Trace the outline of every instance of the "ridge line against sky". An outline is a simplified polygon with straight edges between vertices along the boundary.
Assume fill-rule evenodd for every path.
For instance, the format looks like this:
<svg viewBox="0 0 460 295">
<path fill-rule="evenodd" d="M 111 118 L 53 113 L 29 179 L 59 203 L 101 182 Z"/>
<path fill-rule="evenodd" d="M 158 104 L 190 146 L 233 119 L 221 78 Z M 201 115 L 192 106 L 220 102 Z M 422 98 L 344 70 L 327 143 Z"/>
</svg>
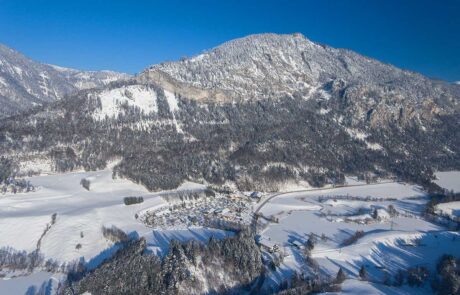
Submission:
<svg viewBox="0 0 460 295">
<path fill-rule="evenodd" d="M 177 60 L 182 57 L 195 55 L 233 39 L 259 33 L 289 33 L 300 32 L 312 41 L 336 47 L 349 49 L 364 55 L 401 68 L 418 72 L 430 77 L 451 81 L 460 80 L 460 0 L 431 1 L 425 0 L 397 0 L 309 1 L 276 1 L 272 0 L 258 1 L 176 1 L 104 1 L 96 0 L 64 1 L 0 0 L 0 42 L 37 61 L 84 70 L 112 70 L 135 74 L 152 64 Z"/>
</svg>

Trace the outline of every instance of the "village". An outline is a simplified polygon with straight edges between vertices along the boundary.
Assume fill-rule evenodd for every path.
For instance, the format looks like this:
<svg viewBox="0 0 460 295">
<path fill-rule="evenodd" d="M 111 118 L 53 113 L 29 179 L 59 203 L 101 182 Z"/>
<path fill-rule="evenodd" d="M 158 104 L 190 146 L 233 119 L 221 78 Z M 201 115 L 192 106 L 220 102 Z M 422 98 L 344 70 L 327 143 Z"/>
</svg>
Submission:
<svg viewBox="0 0 460 295">
<path fill-rule="evenodd" d="M 146 211 L 138 217 L 140 221 L 149 227 L 165 230 L 172 229 L 184 229 L 192 227 L 205 227 L 216 228 L 226 230 L 237 230 L 250 225 L 252 218 L 252 205 L 259 200 L 256 194 L 247 195 L 240 192 L 230 193 L 231 194 L 217 193 L 213 196 L 208 196 L 201 193 L 199 197 L 185 198 L 180 198 L 180 201 L 168 199 L 168 206 Z"/>
</svg>

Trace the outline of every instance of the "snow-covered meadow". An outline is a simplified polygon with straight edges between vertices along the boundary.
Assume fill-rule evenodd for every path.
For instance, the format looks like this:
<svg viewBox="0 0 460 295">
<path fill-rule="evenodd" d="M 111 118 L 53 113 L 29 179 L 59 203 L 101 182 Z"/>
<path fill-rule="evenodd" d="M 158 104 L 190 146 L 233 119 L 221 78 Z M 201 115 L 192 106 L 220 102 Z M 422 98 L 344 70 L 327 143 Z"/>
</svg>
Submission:
<svg viewBox="0 0 460 295">
<path fill-rule="evenodd" d="M 215 229 L 203 228 L 158 231 L 146 226 L 135 217 L 141 212 L 167 206 L 160 193 L 150 193 L 144 187 L 123 179 L 112 179 L 111 168 L 102 171 L 86 172 L 77 172 L 53 175 L 34 176 L 27 179 L 37 188 L 35 192 L 13 194 L 9 193 L 0 195 L 0 247 L 11 247 L 19 251 L 33 252 L 38 246 L 45 259 L 52 258 L 60 263 L 84 260 L 87 266 L 94 267 L 116 250 L 114 243 L 103 236 L 101 228 L 115 226 L 128 234 L 145 237 L 150 250 L 161 255 L 166 253 L 170 239 L 186 240 L 195 239 L 205 242 L 212 236 L 221 238 L 232 233 Z M 0 279 L 0 294 L 24 294 L 30 286 L 35 285 L 37 290 L 43 283 L 38 280 L 48 281 L 53 275 L 43 271 L 26 276 L 11 278 L 19 273 L 3 270 L 4 279 Z M 128 196 L 143 196 L 143 203 L 126 206 L 122 199 Z M 171 193 L 187 190 L 203 189 L 202 185 L 186 183 Z M 90 189 L 86 190 L 80 183 L 83 178 L 90 181 Z M 20 286 L 24 286 L 25 290 L 19 291 Z M 9 289 L 14 284 L 16 289 Z M 55 221 L 51 222 L 55 213 Z"/>
<path fill-rule="evenodd" d="M 435 183 L 444 188 L 449 190 L 453 190 L 455 192 L 460 192 L 460 171 L 447 171 L 445 172 L 437 172 L 435 175 L 437 179 L 436 181 L 435 179 Z"/>
<path fill-rule="evenodd" d="M 433 271 L 440 256 L 445 253 L 460 256 L 460 235 L 456 232 L 449 232 L 437 225 L 423 219 L 421 214 L 425 204 L 428 200 L 424 192 L 417 186 L 394 182 L 367 185 L 355 184 L 355 186 L 282 194 L 277 195 L 265 203 L 258 211 L 265 217 L 259 219 L 262 229 L 259 233 L 259 241 L 267 249 L 272 249 L 276 244 L 277 251 L 283 258 L 280 267 L 269 276 L 273 283 L 278 283 L 295 271 L 311 273 L 312 269 L 306 266 L 306 259 L 303 251 L 310 236 L 314 237 L 317 242 L 310 256 L 319 264 L 319 271 L 316 275 L 333 278 L 341 266 L 349 279 L 343 286 L 343 294 L 353 294 L 358 290 L 362 290 L 361 294 L 410 294 L 415 291 L 387 287 L 381 284 L 385 272 L 392 274 L 412 266 L 422 265 Z M 370 279 L 374 284 L 357 281 L 359 269 L 364 265 L 368 269 Z M 354 240 L 349 239 L 358 231 L 362 231 L 362 236 Z M 430 290 L 418 289 L 421 293 Z"/>
<path fill-rule="evenodd" d="M 320 264 L 318 276 L 331 277 L 342 267 L 348 278 L 343 285 L 342 293 L 409 294 L 414 291 L 408 287 L 398 288 L 384 286 L 381 282 L 385 272 L 393 273 L 411 266 L 422 265 L 433 270 L 440 255 L 448 253 L 460 256 L 460 236 L 422 218 L 421 214 L 428 200 L 426 194 L 417 186 L 389 181 L 367 184 L 348 177 L 346 187 L 315 189 L 310 188 L 292 192 L 264 194 L 248 208 L 258 214 L 258 239 L 266 257 L 271 257 L 268 250 L 276 244 L 284 259 L 277 269 L 268 275 L 267 284 L 277 284 L 290 277 L 294 272 L 312 272 L 306 263 L 303 248 L 309 237 L 313 236 L 318 240 L 310 256 Z M 170 240 L 175 239 L 183 241 L 194 239 L 205 242 L 212 236 L 222 238 L 233 233 L 216 229 L 197 226 L 189 227 L 180 224 L 161 230 L 147 226 L 139 217 L 149 211 L 168 210 L 169 205 L 161 195 L 206 189 L 202 184 L 185 183 L 175 191 L 151 193 L 142 186 L 125 179 L 113 179 L 110 167 L 100 171 L 34 176 L 27 179 L 37 188 L 34 192 L 0 195 L 0 247 L 9 247 L 30 253 L 39 248 L 45 259 L 51 258 L 60 262 L 83 261 L 90 268 L 95 267 L 117 250 L 117 245 L 104 237 L 101 228 L 115 226 L 130 235 L 144 237 L 150 251 L 160 255 L 166 253 Z M 61 273 L 51 273 L 38 269 L 32 273 L 3 270 L 3 277 L 0 281 L 0 294 L 21 294 L 46 287 L 52 295 L 59 280 L 65 276 Z M 438 205 L 438 210 L 456 215 L 459 207 L 449 203 Z M 359 268 L 363 265 L 367 267 L 371 282 L 357 281 Z M 126 206 L 122 199 L 129 196 L 144 198 L 142 203 Z M 90 182 L 89 191 L 81 185 L 82 178 Z M 364 234 L 355 240 L 348 240 L 359 230 Z M 416 292 L 429 292 L 426 287 Z"/>
<path fill-rule="evenodd" d="M 453 219 L 453 218 L 457 218 L 460 217 L 460 201 L 453 201 L 455 202 L 442 203 L 435 206 L 435 212 L 438 214 L 442 215 L 446 215 Z"/>
</svg>

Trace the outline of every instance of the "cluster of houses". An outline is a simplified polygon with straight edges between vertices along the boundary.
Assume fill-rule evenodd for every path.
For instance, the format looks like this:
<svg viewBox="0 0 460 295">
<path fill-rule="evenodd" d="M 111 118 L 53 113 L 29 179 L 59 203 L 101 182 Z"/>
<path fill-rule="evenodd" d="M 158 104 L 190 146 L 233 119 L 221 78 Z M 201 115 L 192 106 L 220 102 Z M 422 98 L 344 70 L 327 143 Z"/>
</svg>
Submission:
<svg viewBox="0 0 460 295">
<path fill-rule="evenodd" d="M 179 203 L 175 202 L 170 203 L 169 206 L 147 212 L 140 216 L 140 220 L 150 227 L 164 229 L 170 229 L 185 228 L 195 226 L 227 228 L 238 228 L 239 226 L 248 225 L 251 221 L 251 210 L 252 198 L 244 195 L 235 193 L 236 194 L 217 194 L 211 197 L 195 198 L 191 200 Z"/>
</svg>

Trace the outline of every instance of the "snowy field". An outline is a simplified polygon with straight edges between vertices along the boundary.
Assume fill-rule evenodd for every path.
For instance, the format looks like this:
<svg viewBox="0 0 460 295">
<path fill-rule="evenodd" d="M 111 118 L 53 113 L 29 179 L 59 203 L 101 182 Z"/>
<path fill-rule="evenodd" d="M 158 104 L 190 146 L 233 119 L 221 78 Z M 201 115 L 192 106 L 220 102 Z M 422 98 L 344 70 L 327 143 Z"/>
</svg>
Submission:
<svg viewBox="0 0 460 295">
<path fill-rule="evenodd" d="M 460 192 L 460 171 L 449 171 L 447 172 L 438 172 L 435 174 L 437 179 L 435 183 L 444 188 L 449 190 L 453 190 L 455 192 Z"/>
<path fill-rule="evenodd" d="M 460 201 L 454 201 L 456 202 L 452 202 L 442 203 L 435 206 L 435 212 L 438 214 L 443 215 L 447 215 L 452 219 L 460 217 Z"/>
<path fill-rule="evenodd" d="M 419 187 L 402 183 L 387 181 L 371 184 L 367 184 L 352 178 L 347 178 L 348 187 L 316 189 L 263 195 L 259 201 L 247 207 L 260 215 L 259 220 L 258 239 L 266 257 L 271 257 L 268 250 L 276 245 L 284 258 L 277 270 L 269 274 L 267 284 L 276 284 L 291 276 L 294 271 L 311 273 L 312 269 L 306 266 L 303 248 L 310 235 L 318 241 L 310 256 L 320 264 L 319 272 L 314 274 L 325 277 L 335 276 L 341 266 L 348 277 L 340 294 L 413 294 L 415 290 L 406 286 L 402 288 L 387 287 L 381 283 L 384 272 L 393 273 L 411 266 L 422 265 L 433 270 L 440 255 L 448 253 L 460 256 L 460 237 L 458 233 L 446 231 L 441 227 L 422 219 L 421 214 L 428 199 Z M 99 171 L 36 176 L 28 178 L 36 188 L 36 192 L 0 195 L 0 248 L 7 246 L 30 253 L 38 248 L 45 258 L 52 258 L 61 263 L 83 260 L 90 269 L 95 267 L 117 250 L 116 245 L 103 236 L 101 228 L 115 226 L 132 236 L 140 236 L 146 239 L 150 251 L 159 255 L 165 254 L 172 239 L 184 241 L 194 239 L 205 242 L 212 236 L 222 238 L 233 233 L 197 226 L 185 227 L 181 224 L 160 230 L 146 226 L 139 218 L 144 212 L 167 209 L 170 205 L 160 196 L 194 190 L 204 190 L 204 185 L 186 183 L 175 191 L 151 193 L 141 186 L 124 179 L 112 179 L 111 168 Z M 44 288 L 52 294 L 63 274 L 55 274 L 37 270 L 31 274 L 3 270 L 4 277 L 0 280 L 0 294 L 14 295 L 32 293 Z M 438 205 L 437 209 L 447 214 L 457 214 L 460 206 L 455 202 Z M 366 265 L 371 282 L 362 282 L 357 279 L 361 265 Z M 128 196 L 143 197 L 143 203 L 126 206 L 122 200 Z M 80 183 L 83 178 L 91 181 L 89 190 L 85 189 Z M 358 231 L 363 231 L 362 236 L 352 242 L 347 241 Z M 429 293 L 429 288 L 419 288 L 417 293 Z"/>
<path fill-rule="evenodd" d="M 55 293 L 59 283 L 65 276 L 62 274 L 55 274 L 43 271 L 39 271 L 27 276 L 22 276 L 10 279 L 0 280 L 0 294 L 9 295 L 21 294 L 31 295 L 40 294 L 41 291 L 45 291 L 41 294 L 46 294 L 46 295 Z"/>
<path fill-rule="evenodd" d="M 115 226 L 132 235 L 145 237 L 150 250 L 160 255 L 164 254 L 171 239 L 178 239 L 184 241 L 191 239 L 197 239 L 204 242 L 211 236 L 222 237 L 231 233 L 214 229 L 200 228 L 193 228 L 182 230 L 158 231 L 147 227 L 134 217 L 141 212 L 167 206 L 166 202 L 160 197 L 161 193 L 150 193 L 143 187 L 123 179 L 112 179 L 112 171 L 109 169 L 95 172 L 79 172 L 54 175 L 37 176 L 28 178 L 36 188 L 35 192 L 12 194 L 0 194 L 0 248 L 8 246 L 18 250 L 30 252 L 36 250 L 38 245 L 45 259 L 52 258 L 61 263 L 74 261 L 83 259 L 89 267 L 94 267 L 116 250 L 112 242 L 103 237 L 101 228 Z M 28 290 L 9 289 L 13 285 L 21 286 L 29 284 L 26 277 L 10 278 L 12 274 L 6 272 L 6 278 L 0 280 L 0 294 L 23 294 Z M 122 200 L 127 196 L 143 196 L 144 203 L 126 206 Z M 46 277 L 46 273 L 41 272 L 28 277 L 32 285 L 40 287 L 39 279 Z M 185 184 L 176 191 L 204 188 L 200 185 Z M 90 180 L 90 191 L 83 188 L 79 181 L 84 178 Z M 52 214 L 56 214 L 55 223 L 52 222 Z"/>
<path fill-rule="evenodd" d="M 440 227 L 421 218 L 420 214 L 428 200 L 419 187 L 400 183 L 381 183 L 375 184 L 336 188 L 278 195 L 267 202 L 258 210 L 265 217 L 260 221 L 261 227 L 259 241 L 268 249 L 276 245 L 284 259 L 278 270 L 270 275 L 270 279 L 277 283 L 294 272 L 312 272 L 307 266 L 303 249 L 311 233 L 318 242 L 310 255 L 316 260 L 320 267 L 318 275 L 325 277 L 334 276 L 341 266 L 349 279 L 343 286 L 342 294 L 413 294 L 414 290 L 390 288 L 378 283 L 374 284 L 357 281 L 358 272 L 362 265 L 366 266 L 369 273 L 370 280 L 374 282 L 382 282 L 384 272 L 395 273 L 400 269 L 406 269 L 411 266 L 422 265 L 433 271 L 438 258 L 444 253 L 460 255 L 460 237 L 458 233 L 445 231 Z M 357 231 L 363 231 L 362 237 L 348 244 L 347 240 Z M 422 288 L 416 292 L 426 293 L 430 291 Z"/>
</svg>

